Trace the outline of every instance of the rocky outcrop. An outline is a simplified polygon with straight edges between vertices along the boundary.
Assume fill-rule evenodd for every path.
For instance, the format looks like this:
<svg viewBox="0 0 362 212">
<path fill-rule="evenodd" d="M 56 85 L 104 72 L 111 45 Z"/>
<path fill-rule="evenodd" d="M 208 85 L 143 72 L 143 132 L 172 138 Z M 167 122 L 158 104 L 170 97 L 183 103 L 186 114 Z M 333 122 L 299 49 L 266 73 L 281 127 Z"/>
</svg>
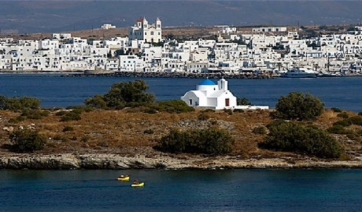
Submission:
<svg viewBox="0 0 362 212">
<path fill-rule="evenodd" d="M 239 159 L 235 157 L 228 157 L 230 156 L 212 158 L 202 157 L 190 157 L 178 158 L 167 156 L 148 157 L 141 155 L 133 157 L 122 156 L 115 154 L 84 154 L 80 155 L 72 154 L 46 155 L 35 155 L 27 154 L 25 155 L 18 155 L 4 156 L 0 157 L 0 169 L 153 169 L 157 168 L 168 169 L 226 169 L 230 168 L 234 169 L 243 168 L 362 168 L 362 160 L 344 161 L 330 161 L 306 159 L 301 160 L 288 158 L 248 159 Z"/>
</svg>

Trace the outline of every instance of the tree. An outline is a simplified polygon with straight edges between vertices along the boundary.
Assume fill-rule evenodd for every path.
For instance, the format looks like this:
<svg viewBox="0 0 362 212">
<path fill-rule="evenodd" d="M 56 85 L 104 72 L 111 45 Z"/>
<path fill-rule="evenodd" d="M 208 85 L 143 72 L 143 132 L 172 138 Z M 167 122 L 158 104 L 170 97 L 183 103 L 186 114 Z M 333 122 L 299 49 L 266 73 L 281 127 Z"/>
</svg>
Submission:
<svg viewBox="0 0 362 212">
<path fill-rule="evenodd" d="M 174 153 L 187 153 L 217 155 L 229 153 L 232 149 L 231 146 L 235 140 L 231 136 L 228 131 L 220 129 L 212 128 L 207 129 L 198 129 L 186 131 L 180 131 L 176 129 L 171 130 L 168 135 L 164 136 L 159 140 L 157 148 L 163 151 Z"/>
<path fill-rule="evenodd" d="M 287 96 L 283 96 L 279 98 L 275 108 L 276 112 L 273 115 L 277 118 L 296 120 L 313 120 L 322 113 L 324 105 L 319 98 L 313 97 L 312 95 L 308 94 L 303 95 L 302 93 L 298 92 L 290 92 Z"/>
<path fill-rule="evenodd" d="M 237 105 L 252 105 L 252 103 L 246 98 L 237 98 Z"/>
<path fill-rule="evenodd" d="M 28 109 L 39 109 L 40 107 L 40 100 L 30 97 L 24 97 L 16 98 L 18 97 L 13 97 L 7 98 L 9 97 L 0 96 L 0 109 L 6 110 L 10 110 L 16 112 L 17 112 Z"/>
<path fill-rule="evenodd" d="M 42 135 L 40 135 L 38 131 L 34 131 L 27 129 L 21 129 L 23 130 L 18 130 L 13 132 L 9 137 L 12 144 L 12 149 L 17 152 L 34 152 L 35 150 L 39 150 L 43 149 L 46 143 L 46 137 Z"/>
<path fill-rule="evenodd" d="M 109 108 L 123 108 L 127 106 L 138 106 L 154 102 L 155 96 L 152 94 L 145 93 L 149 87 L 143 80 L 136 80 L 133 82 L 122 82 L 113 84 L 108 92 L 104 95 L 97 95 L 91 98 L 87 98 L 85 101 L 86 105 L 95 107 L 104 108 L 105 106 Z"/>
<path fill-rule="evenodd" d="M 342 149 L 338 142 L 324 131 L 320 129 L 315 126 L 311 125 L 304 126 L 300 124 L 291 122 L 287 122 L 282 120 L 278 120 L 273 122 L 267 126 L 270 132 L 262 143 L 259 144 L 259 147 L 275 150 L 283 151 L 287 151 L 300 153 L 304 153 L 315 156 L 323 158 L 337 158 L 342 154 Z"/>
</svg>

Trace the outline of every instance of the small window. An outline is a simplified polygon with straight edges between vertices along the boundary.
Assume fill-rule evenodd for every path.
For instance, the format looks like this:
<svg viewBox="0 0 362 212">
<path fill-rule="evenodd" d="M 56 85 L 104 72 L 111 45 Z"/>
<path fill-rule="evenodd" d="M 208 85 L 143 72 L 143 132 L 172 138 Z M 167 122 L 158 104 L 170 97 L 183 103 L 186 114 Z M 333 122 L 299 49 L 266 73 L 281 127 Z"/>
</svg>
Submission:
<svg viewBox="0 0 362 212">
<path fill-rule="evenodd" d="M 189 105 L 192 105 L 192 99 L 189 100 Z"/>
</svg>

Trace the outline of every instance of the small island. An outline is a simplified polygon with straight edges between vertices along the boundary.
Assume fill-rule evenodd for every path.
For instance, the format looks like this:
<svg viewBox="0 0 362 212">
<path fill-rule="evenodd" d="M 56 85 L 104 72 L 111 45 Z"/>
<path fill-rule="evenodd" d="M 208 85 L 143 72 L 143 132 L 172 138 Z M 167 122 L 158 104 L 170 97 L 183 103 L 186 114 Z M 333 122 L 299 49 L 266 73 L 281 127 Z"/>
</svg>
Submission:
<svg viewBox="0 0 362 212">
<path fill-rule="evenodd" d="M 202 107 L 191 107 L 182 100 L 174 100 L 157 102 L 152 94 L 147 93 L 148 85 L 143 80 L 115 83 L 106 94 L 98 95 L 85 99 L 85 105 L 63 108 L 40 108 L 40 100 L 29 97 L 10 97 L 0 96 L 0 169 L 177 169 L 220 169 L 243 168 L 362 168 L 362 114 L 335 108 L 327 109 L 317 97 L 297 92 L 280 97 L 274 109 L 235 109 L 231 108 L 217 109 Z M 253 105 L 246 98 L 237 98 L 238 105 Z"/>
</svg>

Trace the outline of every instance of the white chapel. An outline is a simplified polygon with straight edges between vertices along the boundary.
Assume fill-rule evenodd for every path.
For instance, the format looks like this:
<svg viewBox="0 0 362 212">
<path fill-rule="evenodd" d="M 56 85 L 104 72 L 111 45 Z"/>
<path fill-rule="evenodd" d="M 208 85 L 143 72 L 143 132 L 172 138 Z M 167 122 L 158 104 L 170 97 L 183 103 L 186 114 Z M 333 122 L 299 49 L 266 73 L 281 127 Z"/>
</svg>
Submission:
<svg viewBox="0 0 362 212">
<path fill-rule="evenodd" d="M 220 79 L 216 85 L 211 79 L 207 79 L 202 81 L 198 86 L 197 84 L 196 90 L 189 91 L 183 96 L 180 98 L 190 106 L 195 107 L 204 107 L 216 109 L 233 108 L 237 105 L 236 97 L 228 90 L 228 82 L 224 79 Z"/>
<path fill-rule="evenodd" d="M 222 78 L 215 84 L 212 80 L 208 79 L 203 80 L 201 83 L 196 86 L 196 90 L 191 90 L 185 93 L 186 94 L 180 98 L 188 105 L 194 107 L 198 107 L 211 108 L 216 110 L 225 109 L 249 109 L 253 110 L 258 109 L 269 109 L 269 106 L 263 106 L 241 105 L 237 105 L 237 99 L 232 93 L 232 92 L 228 90 L 228 81 Z"/>
</svg>

